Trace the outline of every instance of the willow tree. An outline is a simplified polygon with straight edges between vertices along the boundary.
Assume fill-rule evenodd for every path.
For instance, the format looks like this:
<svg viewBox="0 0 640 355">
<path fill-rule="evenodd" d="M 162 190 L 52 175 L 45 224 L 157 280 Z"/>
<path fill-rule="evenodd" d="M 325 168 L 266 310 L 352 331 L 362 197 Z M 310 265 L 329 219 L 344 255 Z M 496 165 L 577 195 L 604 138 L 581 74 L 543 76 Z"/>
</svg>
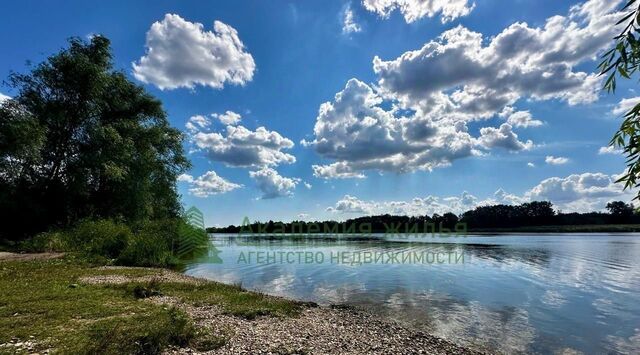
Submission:
<svg viewBox="0 0 640 355">
<path fill-rule="evenodd" d="M 599 66 L 600 74 L 608 76 L 603 87 L 609 92 L 615 92 L 617 78 L 631 79 L 633 77 L 638 77 L 638 72 L 640 68 L 640 4 L 635 0 L 627 0 L 621 10 L 622 16 L 615 25 L 623 26 L 621 31 L 615 38 L 615 45 L 602 56 L 602 61 Z M 622 148 L 627 158 L 627 167 L 625 172 L 618 182 L 623 182 L 626 189 L 639 187 L 640 169 L 640 102 L 624 114 L 622 124 L 610 142 L 612 146 Z M 640 199 L 640 190 L 635 198 Z"/>
<path fill-rule="evenodd" d="M 69 39 L 69 46 L 34 67 L 26 74 L 12 73 L 6 82 L 17 92 L 14 97 L 4 102 L 0 108 L 0 228 L 0 239 L 14 239 L 55 226 L 65 226 L 87 217 L 119 219 L 132 222 L 149 219 L 174 217 L 180 214 L 180 205 L 175 186 L 177 176 L 188 168 L 189 163 L 184 154 L 182 146 L 183 135 L 180 131 L 171 127 L 161 103 L 139 86 L 131 82 L 123 72 L 114 69 L 109 39 L 96 35 L 89 42 L 76 38 Z"/>
</svg>

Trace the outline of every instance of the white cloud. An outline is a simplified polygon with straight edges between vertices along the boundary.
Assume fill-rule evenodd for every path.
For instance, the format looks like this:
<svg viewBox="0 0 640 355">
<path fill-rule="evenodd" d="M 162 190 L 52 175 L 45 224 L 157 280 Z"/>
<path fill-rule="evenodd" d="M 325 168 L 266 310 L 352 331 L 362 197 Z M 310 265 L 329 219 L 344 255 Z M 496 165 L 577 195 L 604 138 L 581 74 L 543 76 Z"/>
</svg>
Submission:
<svg viewBox="0 0 640 355">
<path fill-rule="evenodd" d="M 620 149 L 617 149 L 613 146 L 604 146 L 599 148 L 598 153 L 600 155 L 611 154 L 616 155 L 620 155 L 624 152 Z"/>
<path fill-rule="evenodd" d="M 556 209 L 566 212 L 583 212 L 604 210 L 607 203 L 613 200 L 629 201 L 635 196 L 633 191 L 623 191 L 623 184 L 616 184 L 617 175 L 608 175 L 601 173 L 584 173 L 571 175 L 563 178 L 555 177 L 545 179 L 521 195 L 508 193 L 500 188 L 491 196 L 484 199 L 480 199 L 465 191 L 459 196 L 439 197 L 433 196 L 417 197 L 407 201 L 365 201 L 350 195 L 346 195 L 332 206 L 325 209 L 329 212 L 343 214 L 374 215 L 383 214 L 407 215 L 411 216 L 441 214 L 448 212 L 459 214 L 480 206 L 501 204 L 516 205 L 533 201 L 549 201 L 553 203 Z"/>
<path fill-rule="evenodd" d="M 449 117 L 432 117 L 415 112 L 404 115 L 394 108 L 388 110 L 382 107 L 384 99 L 368 85 L 356 79 L 350 79 L 343 90 L 336 94 L 332 102 L 323 103 L 320 107 L 314 128 L 314 141 L 302 141 L 303 146 L 312 146 L 322 157 L 337 161 L 327 165 L 313 165 L 314 176 L 324 178 L 362 178 L 364 170 L 407 172 L 418 170 L 430 170 L 434 168 L 448 165 L 454 160 L 474 155 L 479 155 L 484 151 L 499 147 L 514 151 L 529 149 L 533 142 L 520 142 L 509 124 L 503 124 L 499 128 L 485 127 L 481 129 L 481 136 L 476 138 L 469 133 L 465 122 Z"/>
<path fill-rule="evenodd" d="M 154 23 L 146 35 L 146 54 L 133 64 L 133 76 L 142 82 L 154 84 L 161 89 L 174 89 L 182 87 L 193 88 L 197 85 L 208 86 L 221 90 L 225 84 L 243 85 L 252 80 L 255 67 L 254 59 L 246 50 L 235 29 L 219 21 L 214 21 L 213 32 L 205 30 L 203 24 L 190 22 L 174 14 L 166 14 L 163 20 Z"/>
<path fill-rule="evenodd" d="M 204 116 L 200 115 L 197 115 L 190 117 L 185 126 L 189 132 L 196 132 L 203 128 L 205 128 L 209 126 L 210 125 L 210 121 Z"/>
<path fill-rule="evenodd" d="M 620 15 L 612 12 L 620 1 L 591 0 L 572 8 L 568 16 L 551 16 L 542 27 L 533 27 L 521 22 L 513 24 L 494 37 L 488 39 L 481 34 L 459 26 L 445 32 L 437 40 L 426 43 L 421 49 L 407 52 L 394 60 L 385 61 L 376 56 L 373 62 L 374 70 L 379 77 L 378 85 L 389 95 L 397 98 L 409 107 L 420 107 L 427 112 L 437 109 L 443 109 L 443 104 L 433 106 L 437 100 L 444 101 L 444 108 L 474 117 L 489 117 L 521 98 L 530 98 L 536 100 L 558 99 L 567 101 L 571 105 L 596 101 L 602 80 L 596 74 L 574 71 L 574 67 L 580 63 L 594 58 L 603 49 L 609 46 L 617 30 L 612 25 Z"/>
<path fill-rule="evenodd" d="M 326 210 L 329 212 L 349 213 L 366 214 L 371 214 L 377 209 L 378 205 L 372 202 L 367 202 L 360 200 L 357 198 L 349 195 L 345 195 L 341 200 L 337 201 L 334 207 L 328 207 Z"/>
<path fill-rule="evenodd" d="M 303 186 L 304 184 L 305 188 L 310 189 L 312 188 L 312 184 L 311 184 L 307 182 L 303 182 Z"/>
<path fill-rule="evenodd" d="M 529 111 L 516 111 L 512 106 L 507 106 L 500 112 L 499 116 L 507 119 L 507 123 L 508 123 L 514 127 L 525 128 L 532 127 L 536 127 L 543 126 L 544 122 L 534 119 Z"/>
<path fill-rule="evenodd" d="M 634 195 L 631 191 L 623 191 L 623 184 L 615 184 L 618 176 L 614 175 L 608 175 L 601 173 L 584 173 L 582 174 L 574 174 L 564 178 L 556 177 L 549 178 L 542 181 L 526 193 L 526 197 L 531 200 L 547 200 L 552 202 L 560 209 L 564 211 L 573 211 L 584 212 L 604 209 L 606 203 L 614 199 L 628 201 L 632 199 Z"/>
<path fill-rule="evenodd" d="M 215 171 L 209 171 L 197 178 L 187 174 L 183 174 L 178 177 L 178 181 L 186 182 L 190 184 L 189 193 L 197 197 L 205 198 L 213 195 L 225 193 L 243 187 L 243 185 L 230 182 L 217 175 Z"/>
<path fill-rule="evenodd" d="M 506 193 L 500 189 L 496 191 L 495 198 L 484 200 L 480 200 L 473 195 L 465 191 L 459 196 L 452 196 L 443 198 L 432 196 L 414 198 L 409 201 L 364 201 L 350 195 L 346 195 L 332 206 L 329 207 L 325 210 L 332 213 L 349 214 L 372 215 L 383 214 L 406 215 L 414 216 L 419 215 L 424 215 L 443 214 L 449 212 L 460 214 L 476 207 L 480 205 L 502 203 L 512 204 L 515 203 L 521 203 L 522 199 Z"/>
<path fill-rule="evenodd" d="M 444 23 L 469 14 L 476 5 L 466 0 L 363 0 L 362 3 L 365 9 L 375 13 L 384 18 L 389 17 L 390 13 L 397 9 L 401 12 L 406 22 L 411 23 L 424 17 L 433 17 L 440 14 L 442 23 Z"/>
<path fill-rule="evenodd" d="M 518 140 L 518 135 L 512 131 L 512 126 L 507 123 L 503 123 L 499 128 L 489 127 L 480 128 L 481 137 L 480 135 L 480 140 L 484 146 L 489 148 L 500 147 L 514 151 L 530 149 L 533 145 L 532 141 L 528 141 L 524 143 Z"/>
<path fill-rule="evenodd" d="M 545 158 L 545 162 L 548 164 L 553 165 L 561 165 L 565 164 L 569 162 L 569 159 L 565 157 L 546 156 Z"/>
<path fill-rule="evenodd" d="M 349 3 L 344 9 L 342 13 L 342 19 L 343 25 L 342 30 L 343 34 L 347 34 L 361 32 L 362 28 L 355 20 L 354 13 Z"/>
<path fill-rule="evenodd" d="M 378 77 L 377 85 L 372 86 L 351 78 L 334 99 L 320 106 L 314 129 L 314 140 L 301 142 L 306 146 L 312 146 L 320 156 L 333 161 L 325 165 L 313 165 L 315 176 L 325 178 L 345 178 L 362 177 L 365 170 L 391 171 L 401 173 L 447 166 L 457 159 L 482 155 L 496 147 L 517 151 L 533 148 L 533 141 L 520 139 L 513 129 L 540 126 L 543 122 L 533 118 L 529 111 L 516 111 L 514 104 L 520 100 L 564 100 L 570 105 L 596 101 L 602 80 L 598 75 L 574 70 L 579 64 L 595 59 L 599 52 L 610 44 L 617 30 L 611 24 L 619 15 L 613 12 L 620 1 L 591 0 L 583 4 L 572 7 L 568 15 L 550 17 L 542 27 L 531 27 L 525 23 L 515 23 L 491 39 L 460 26 L 444 32 L 437 40 L 427 43 L 418 50 L 406 52 L 394 60 L 384 61 L 376 56 L 373 61 L 373 68 Z M 497 115 L 508 120 L 499 127 L 480 127 L 480 137 L 469 134 L 467 123 L 488 119 Z"/>
<path fill-rule="evenodd" d="M 315 177 L 326 179 L 337 179 L 360 178 L 365 178 L 364 174 L 358 172 L 354 172 L 351 167 L 351 166 L 344 162 L 339 162 L 326 165 L 312 165 L 313 173 Z"/>
<path fill-rule="evenodd" d="M 527 165 L 529 167 L 533 167 L 531 168 L 535 167 L 535 164 L 531 162 L 528 162 Z"/>
<path fill-rule="evenodd" d="M 0 95 L 0 104 L 1 104 L 5 101 L 9 99 L 11 99 L 11 97 L 3 94 L 1 92 Z"/>
<path fill-rule="evenodd" d="M 307 213 L 299 213 L 297 216 L 298 219 L 301 220 L 305 220 L 309 219 L 310 215 Z"/>
<path fill-rule="evenodd" d="M 640 97 L 635 97 L 631 98 L 627 98 L 623 99 L 616 105 L 612 111 L 613 115 L 620 116 L 625 114 L 638 104 L 640 103 Z"/>
<path fill-rule="evenodd" d="M 191 141 L 197 149 L 203 152 L 209 160 L 224 162 L 227 166 L 240 167 L 253 167 L 276 166 L 280 164 L 290 164 L 296 161 L 293 155 L 283 152 L 283 150 L 293 148 L 294 142 L 275 131 L 270 131 L 263 127 L 258 127 L 254 132 L 240 125 L 234 126 L 228 125 L 225 132 L 205 131 L 198 129 L 192 130 L 188 127 Z"/>
<path fill-rule="evenodd" d="M 238 124 L 241 120 L 241 115 L 232 111 L 225 111 L 227 112 L 221 114 L 215 113 L 211 114 L 211 118 L 212 117 L 219 120 L 222 124 L 229 125 L 234 125 Z"/>
<path fill-rule="evenodd" d="M 258 188 L 261 190 L 262 194 L 261 199 L 271 199 L 281 197 L 292 196 L 295 188 L 300 181 L 300 179 L 294 178 L 289 178 L 279 175 L 276 170 L 266 167 L 265 167 L 260 170 L 249 172 L 250 176 L 256 183 Z"/>
</svg>

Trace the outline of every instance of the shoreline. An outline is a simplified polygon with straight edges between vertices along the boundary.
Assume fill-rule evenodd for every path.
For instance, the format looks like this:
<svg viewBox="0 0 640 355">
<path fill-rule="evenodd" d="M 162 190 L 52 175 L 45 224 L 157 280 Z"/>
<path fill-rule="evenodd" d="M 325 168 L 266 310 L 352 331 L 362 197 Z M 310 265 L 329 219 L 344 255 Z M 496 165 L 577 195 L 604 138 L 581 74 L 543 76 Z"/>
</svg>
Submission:
<svg viewBox="0 0 640 355">
<path fill-rule="evenodd" d="M 184 275 L 178 271 L 158 268 L 115 266 L 91 266 L 59 254 L 21 254 L 3 253 L 0 257 L 0 295 L 7 296 L 4 307 L 9 316 L 0 322 L 0 351 L 37 353 L 86 351 L 97 344 L 126 349 L 146 338 L 148 333 L 171 334 L 174 323 L 153 323 L 156 318 L 175 309 L 185 314 L 195 332 L 188 343 L 158 345 L 164 354 L 365 354 L 459 354 L 479 355 L 483 352 L 461 346 L 387 318 L 356 307 L 336 305 L 320 305 L 265 294 L 201 278 Z M 116 328 L 121 338 L 118 342 L 102 343 Z M 40 299 L 47 299 L 48 318 L 40 318 L 43 311 Z M 113 305 L 104 309 L 96 309 L 98 304 Z M 97 328 L 102 330 L 95 339 Z M 96 328 L 100 323 L 108 325 Z"/>
<path fill-rule="evenodd" d="M 165 306 L 169 305 L 181 309 L 194 319 L 197 327 L 203 327 L 211 330 L 214 336 L 226 338 L 226 344 L 206 354 L 383 354 L 446 354 L 479 355 L 488 353 L 459 345 L 396 321 L 350 305 L 330 304 L 324 305 L 265 294 L 243 288 L 242 292 L 253 294 L 260 294 L 266 297 L 295 303 L 301 306 L 300 314 L 288 317 L 262 315 L 252 319 L 248 319 L 227 314 L 221 307 L 214 305 L 195 305 L 187 303 L 178 298 L 160 295 L 148 298 L 148 301 Z M 161 272 L 160 282 L 180 282 L 200 284 L 220 284 L 222 283 L 199 277 L 189 276 L 174 270 L 151 268 L 113 267 L 104 267 L 103 269 L 138 269 Z M 110 278 L 99 278 L 82 279 L 81 282 L 92 284 L 116 284 L 130 282 L 149 281 L 148 276 L 142 279 Z M 164 353 L 178 355 L 199 353 L 194 349 L 173 347 Z"/>
<path fill-rule="evenodd" d="M 552 233 L 573 234 L 584 233 L 588 234 L 609 233 L 623 234 L 634 233 L 640 233 L 640 224 L 622 224 L 618 225 L 614 224 L 600 225 L 563 225 L 533 226 L 506 228 L 492 228 L 470 229 L 466 230 L 466 234 L 458 233 L 448 233 L 436 231 L 430 231 L 410 233 L 395 231 L 392 234 L 384 231 L 375 231 L 368 233 L 295 233 L 291 232 L 279 233 L 256 233 L 224 232 L 220 231 L 208 232 L 208 234 L 219 235 L 235 235 L 243 237 L 266 236 L 278 237 L 281 236 L 298 236 L 302 237 L 307 236 L 345 236 L 364 237 L 378 235 L 420 235 L 453 236 L 485 235 L 520 234 L 542 235 Z"/>
</svg>

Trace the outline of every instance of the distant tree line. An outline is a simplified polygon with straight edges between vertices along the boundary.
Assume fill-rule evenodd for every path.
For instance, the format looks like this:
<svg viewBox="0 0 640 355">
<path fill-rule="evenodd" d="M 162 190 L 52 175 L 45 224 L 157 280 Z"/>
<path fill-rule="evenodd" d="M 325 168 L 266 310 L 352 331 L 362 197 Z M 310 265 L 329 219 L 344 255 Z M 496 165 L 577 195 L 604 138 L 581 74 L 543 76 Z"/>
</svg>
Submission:
<svg viewBox="0 0 640 355">
<path fill-rule="evenodd" d="M 480 206 L 459 215 L 449 212 L 442 215 L 437 214 L 420 216 L 380 215 L 359 217 L 340 222 L 331 220 L 327 221 L 294 221 L 285 223 L 272 221 L 264 222 L 250 222 L 246 218 L 242 225 L 232 225 L 220 228 L 211 227 L 206 230 L 210 233 L 324 233 L 330 232 L 339 233 L 358 233 L 366 230 L 375 233 L 384 233 L 393 230 L 399 233 L 413 232 L 418 233 L 438 232 L 444 230 L 455 231 L 461 224 L 465 224 L 468 231 L 508 228 L 547 226 L 605 225 L 612 224 L 640 224 L 640 213 L 636 212 L 633 205 L 620 201 L 611 202 L 606 205 L 607 212 L 570 213 L 555 212 L 551 202 L 543 201 L 535 201 L 518 205 L 496 205 Z"/>
</svg>

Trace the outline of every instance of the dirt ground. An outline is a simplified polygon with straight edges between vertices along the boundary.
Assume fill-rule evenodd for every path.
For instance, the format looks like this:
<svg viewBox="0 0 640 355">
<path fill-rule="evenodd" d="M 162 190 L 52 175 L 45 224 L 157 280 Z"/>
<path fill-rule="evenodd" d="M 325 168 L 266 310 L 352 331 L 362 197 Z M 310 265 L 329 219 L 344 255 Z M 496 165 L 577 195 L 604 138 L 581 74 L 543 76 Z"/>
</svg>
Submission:
<svg viewBox="0 0 640 355">
<path fill-rule="evenodd" d="M 7 252 L 0 252 L 0 261 L 23 261 L 38 260 L 42 260 L 53 259 L 62 257 L 65 253 L 33 253 L 23 254 Z"/>
</svg>

